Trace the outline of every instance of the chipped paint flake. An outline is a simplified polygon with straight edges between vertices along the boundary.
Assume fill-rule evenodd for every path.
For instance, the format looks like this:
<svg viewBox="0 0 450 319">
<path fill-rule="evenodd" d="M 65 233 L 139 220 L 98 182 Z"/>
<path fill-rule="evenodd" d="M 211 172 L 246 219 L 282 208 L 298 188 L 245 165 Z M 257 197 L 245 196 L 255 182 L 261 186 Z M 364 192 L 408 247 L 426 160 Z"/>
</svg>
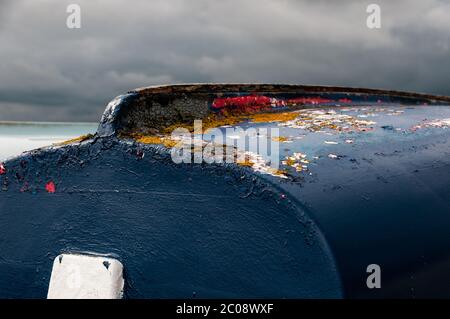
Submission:
<svg viewBox="0 0 450 319">
<path fill-rule="evenodd" d="M 298 112 L 284 112 L 280 113 L 278 112 L 276 113 L 262 113 L 254 114 L 250 116 L 250 120 L 254 123 L 264 123 L 277 122 L 281 122 L 290 121 L 296 119 L 298 115 Z"/>
<path fill-rule="evenodd" d="M 306 165 L 310 163 L 310 160 L 307 159 L 307 155 L 303 153 L 299 152 L 294 152 L 291 156 L 287 156 L 283 162 L 282 160 L 282 164 L 293 168 L 297 171 L 295 172 L 300 172 L 307 171 L 308 169 L 308 165 Z"/>
<path fill-rule="evenodd" d="M 444 119 L 425 120 L 421 122 L 422 123 L 416 125 L 411 128 L 410 127 L 410 131 L 415 131 L 424 128 L 449 128 L 450 126 L 450 118 L 446 118 Z"/>
<path fill-rule="evenodd" d="M 326 129 L 341 132 L 356 132 L 372 130 L 373 126 L 377 122 L 364 120 L 359 120 L 354 116 L 343 114 L 339 114 L 334 110 L 320 110 L 308 109 L 298 113 L 298 117 L 294 120 L 283 122 L 278 125 L 298 129 L 303 129 L 312 132 L 322 132 Z"/>
<path fill-rule="evenodd" d="M 436 120 L 430 121 L 427 125 L 435 127 L 440 127 L 438 128 L 446 127 L 450 127 L 450 118 L 445 118 L 447 119 Z"/>
<path fill-rule="evenodd" d="M 244 152 L 245 163 L 249 163 L 249 165 L 242 165 L 245 166 L 250 166 L 253 170 L 262 174 L 266 174 L 282 178 L 287 178 L 286 173 L 285 171 L 281 170 L 271 167 L 267 160 L 264 159 L 261 155 L 251 152 L 246 151 L 248 152 Z"/>
<path fill-rule="evenodd" d="M 328 154 L 328 158 L 333 159 L 340 159 L 340 156 L 335 154 Z"/>
<path fill-rule="evenodd" d="M 95 136 L 92 134 L 87 134 L 71 139 L 61 142 L 52 144 L 55 146 L 62 146 L 76 143 L 80 143 L 93 138 Z"/>
<path fill-rule="evenodd" d="M 274 137 L 273 136 L 272 141 L 276 142 L 285 143 L 292 143 L 292 139 L 288 137 L 284 136 L 280 136 L 278 137 Z"/>
<path fill-rule="evenodd" d="M 56 191 L 56 187 L 53 181 L 49 181 L 45 186 L 46 191 L 49 193 L 55 193 Z"/>
</svg>

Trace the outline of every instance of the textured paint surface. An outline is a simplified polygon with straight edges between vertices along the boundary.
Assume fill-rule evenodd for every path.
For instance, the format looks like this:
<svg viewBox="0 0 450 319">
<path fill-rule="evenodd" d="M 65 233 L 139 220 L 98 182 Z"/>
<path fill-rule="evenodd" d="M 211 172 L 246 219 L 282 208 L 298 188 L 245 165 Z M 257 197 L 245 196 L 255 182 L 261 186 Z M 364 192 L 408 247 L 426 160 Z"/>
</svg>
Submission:
<svg viewBox="0 0 450 319">
<path fill-rule="evenodd" d="M 116 254 L 125 267 L 126 283 L 125 296 L 134 298 L 249 297 L 341 297 L 340 281 L 331 255 L 319 231 L 303 210 L 273 187 L 245 169 L 230 165 L 174 165 L 167 150 L 159 147 L 127 143 L 113 138 L 99 138 L 84 143 L 43 151 L 38 151 L 9 162 L 10 170 L 0 179 L 5 189 L 0 194 L 0 234 L 2 245 L 0 263 L 0 296 L 9 298 L 18 297 L 45 298 L 53 259 L 63 251 L 90 251 Z M 43 186 L 48 178 L 58 182 L 57 192 L 49 195 Z M 26 192 L 19 191 L 25 182 L 29 184 Z M 327 285 L 320 284 L 325 278 Z"/>
<path fill-rule="evenodd" d="M 50 181 L 46 184 L 45 188 L 48 193 L 55 193 L 56 189 L 56 187 L 54 183 L 55 182 Z"/>
<path fill-rule="evenodd" d="M 450 242 L 448 231 L 450 224 L 450 134 L 448 130 L 441 134 L 425 134 L 409 140 L 397 140 L 388 139 L 379 143 L 367 141 L 350 148 L 346 145 L 337 146 L 336 153 L 347 155 L 339 160 L 324 158 L 314 169 L 314 176 L 306 177 L 302 189 L 293 185 L 283 184 L 287 192 L 309 207 L 315 219 L 320 225 L 329 242 L 336 257 L 346 290 L 346 295 L 352 297 L 400 297 L 404 298 L 425 297 L 448 297 Z M 368 290 L 365 283 L 367 277 L 366 266 L 373 263 L 379 264 L 382 269 L 382 289 Z"/>
<path fill-rule="evenodd" d="M 432 107 L 406 107 L 400 115 L 378 114 L 370 118 L 374 123 L 370 131 L 352 132 L 336 132 L 332 129 L 312 131 L 289 127 L 282 128 L 280 134 L 292 139 L 292 143 L 286 143 L 281 155 L 293 160 L 284 162 L 281 168 L 286 169 L 291 180 L 280 180 L 279 184 L 289 196 L 296 198 L 305 206 L 326 237 L 336 258 L 343 281 L 346 297 L 399 297 L 403 298 L 426 297 L 448 297 L 450 291 L 447 283 L 450 279 L 448 270 L 450 257 L 450 238 L 447 233 L 450 226 L 450 127 L 446 125 L 450 110 L 450 106 Z M 373 263 L 380 264 L 382 271 L 382 289 L 369 290 L 366 286 L 366 266 Z M 295 164 L 301 164 L 304 159 L 308 160 L 306 169 L 298 171 Z M 301 140 L 292 138 L 303 133 Z"/>
<path fill-rule="evenodd" d="M 395 104 L 399 105 L 444 104 L 450 103 L 450 98 L 430 95 L 380 90 L 316 86 L 252 84 L 201 84 L 199 85 L 178 85 L 153 87 L 138 89 L 116 98 L 108 106 L 102 118 L 98 132 L 100 136 L 109 136 L 113 134 L 152 134 L 163 132 L 169 127 L 174 127 L 192 124 L 195 119 L 202 119 L 207 122 L 212 117 L 216 117 L 215 122 L 234 114 L 254 114 L 262 111 L 298 109 L 313 106 L 320 107 L 325 106 L 348 105 Z"/>
<path fill-rule="evenodd" d="M 111 103 L 101 121 L 98 134 L 91 139 L 71 145 L 31 152 L 4 164 L 6 171 L 0 178 L 2 190 L 0 194 L 0 294 L 4 297 L 45 297 L 52 260 L 63 251 L 90 251 L 115 254 L 124 265 L 127 284 L 125 297 L 165 298 L 254 297 L 441 297 L 449 296 L 450 220 L 450 150 L 449 106 L 441 105 L 447 98 L 386 91 L 298 86 L 216 85 L 202 86 L 188 85 L 137 90 Z M 177 165 L 171 161 L 168 149 L 157 145 L 146 145 L 127 138 L 116 138 L 120 132 L 154 133 L 166 125 L 207 117 L 212 112 L 215 99 L 228 99 L 214 105 L 235 106 L 236 101 L 258 113 L 252 100 L 256 94 L 282 100 L 318 98 L 310 101 L 314 108 L 299 108 L 297 117 L 273 123 L 240 123 L 246 127 L 267 127 L 274 124 L 281 129 L 283 150 L 280 155 L 289 174 L 282 178 L 256 173 L 249 167 L 234 165 L 187 164 Z M 366 286 L 366 266 L 374 262 L 382 267 L 383 289 L 368 290 Z M 55 186 L 55 193 L 49 194 L 45 186 L 51 180 Z M 237 100 L 238 96 L 252 96 Z"/>
</svg>

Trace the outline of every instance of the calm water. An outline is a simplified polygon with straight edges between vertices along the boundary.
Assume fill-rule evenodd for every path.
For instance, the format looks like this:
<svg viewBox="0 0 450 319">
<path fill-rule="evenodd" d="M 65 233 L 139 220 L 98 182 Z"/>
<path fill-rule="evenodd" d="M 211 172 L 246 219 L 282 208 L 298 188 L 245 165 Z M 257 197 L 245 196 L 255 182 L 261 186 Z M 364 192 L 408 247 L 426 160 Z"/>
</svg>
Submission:
<svg viewBox="0 0 450 319">
<path fill-rule="evenodd" d="M 97 129 L 98 123 L 57 123 L 29 122 L 0 122 L 0 161 L 19 155 L 23 152 L 66 140 L 82 135 L 90 133 L 94 133 Z"/>
</svg>

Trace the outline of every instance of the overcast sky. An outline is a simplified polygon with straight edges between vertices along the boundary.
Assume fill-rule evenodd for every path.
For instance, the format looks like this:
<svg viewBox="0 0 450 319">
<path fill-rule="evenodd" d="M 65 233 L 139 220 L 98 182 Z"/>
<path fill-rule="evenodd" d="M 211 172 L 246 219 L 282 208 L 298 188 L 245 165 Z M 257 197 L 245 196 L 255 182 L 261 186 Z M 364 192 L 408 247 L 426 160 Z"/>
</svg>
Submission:
<svg viewBox="0 0 450 319">
<path fill-rule="evenodd" d="M 133 88 L 164 83 L 199 82 L 265 82 L 340 85 L 408 90 L 450 95 L 450 0 L 345 1 L 279 0 L 0 0 L 0 120 L 79 121 L 98 121 L 105 106 L 113 97 Z M 372 2 L 381 5 L 381 29 L 369 29 L 366 25 L 366 6 Z M 81 29 L 68 29 L 66 7 L 74 2 L 81 6 Z"/>
</svg>

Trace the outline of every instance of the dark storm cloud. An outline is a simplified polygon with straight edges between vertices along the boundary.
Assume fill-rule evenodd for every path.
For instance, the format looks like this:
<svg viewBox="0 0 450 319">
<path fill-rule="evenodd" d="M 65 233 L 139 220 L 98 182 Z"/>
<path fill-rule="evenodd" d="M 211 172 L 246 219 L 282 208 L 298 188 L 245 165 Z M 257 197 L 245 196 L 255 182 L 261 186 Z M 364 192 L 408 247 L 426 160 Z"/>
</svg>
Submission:
<svg viewBox="0 0 450 319">
<path fill-rule="evenodd" d="M 382 7 L 382 29 L 373 31 L 366 27 L 366 7 L 370 2 L 361 1 L 235 0 L 222 1 L 210 0 L 163 0 L 143 1 L 95 0 L 63 1 L 59 0 L 21 1 L 0 1 L 0 120 L 42 120 L 97 121 L 106 103 L 115 96 L 132 88 L 164 83 L 197 82 L 278 82 L 362 86 L 419 91 L 450 95 L 450 5 L 448 1 L 428 0 L 373 1 Z M 78 3 L 82 10 L 82 28 L 77 30 L 66 29 L 66 6 L 71 3 Z"/>
<path fill-rule="evenodd" d="M 12 2 L 12 0 L 0 0 L 0 33 L 2 29 L 2 26 L 5 24 L 8 11 L 10 6 Z"/>
</svg>

